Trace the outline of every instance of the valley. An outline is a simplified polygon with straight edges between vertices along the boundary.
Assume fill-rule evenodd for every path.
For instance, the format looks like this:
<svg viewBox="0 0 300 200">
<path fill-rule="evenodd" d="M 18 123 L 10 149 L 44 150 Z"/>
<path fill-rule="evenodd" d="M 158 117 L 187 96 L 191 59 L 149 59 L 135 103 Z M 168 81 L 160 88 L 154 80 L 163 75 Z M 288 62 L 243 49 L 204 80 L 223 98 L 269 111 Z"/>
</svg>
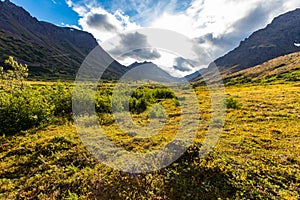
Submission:
<svg viewBox="0 0 300 200">
<path fill-rule="evenodd" d="M 24 9 L 8 0 L 0 1 L 0 199 L 64 199 L 68 200 L 89 199 L 138 199 L 169 200 L 186 199 L 277 199 L 300 200 L 300 45 L 300 8 L 295 8 L 276 17 L 266 26 L 254 32 L 241 42 L 238 46 L 199 70 L 192 70 L 190 75 L 181 78 L 173 76 L 152 61 L 163 57 L 157 49 L 148 48 L 147 37 L 137 32 L 126 35 L 121 31 L 119 44 L 112 52 L 118 55 L 122 52 L 136 61 L 126 66 L 103 49 L 100 38 L 108 36 L 107 30 L 115 34 L 126 27 L 139 27 L 119 10 L 112 14 L 101 7 L 91 8 L 92 4 L 78 4 L 74 1 L 45 1 L 38 6 L 51 6 L 76 15 L 78 24 L 73 26 L 60 22 L 64 27 L 37 19 Z M 273 9 L 252 8 L 248 18 L 240 18 L 229 28 L 244 28 L 262 19 L 261 13 Z M 185 74 L 195 62 L 176 56 L 169 68 Z M 216 42 L 216 48 L 220 48 L 224 36 L 209 34 L 192 39 L 195 43 L 210 45 Z M 98 54 L 90 60 L 86 58 L 95 47 Z M 128 51 L 136 43 L 147 48 Z M 213 16 L 208 15 L 210 21 L 202 26 L 215 23 Z M 83 63 L 92 69 L 80 71 Z M 236 34 L 242 32 L 234 32 L 228 37 L 239 38 Z M 97 77 L 98 70 L 104 73 L 101 79 Z M 93 26 L 92 33 L 82 31 Z M 128 12 L 133 15 L 138 9 Z M 75 78 L 81 72 L 83 76 Z"/>
</svg>

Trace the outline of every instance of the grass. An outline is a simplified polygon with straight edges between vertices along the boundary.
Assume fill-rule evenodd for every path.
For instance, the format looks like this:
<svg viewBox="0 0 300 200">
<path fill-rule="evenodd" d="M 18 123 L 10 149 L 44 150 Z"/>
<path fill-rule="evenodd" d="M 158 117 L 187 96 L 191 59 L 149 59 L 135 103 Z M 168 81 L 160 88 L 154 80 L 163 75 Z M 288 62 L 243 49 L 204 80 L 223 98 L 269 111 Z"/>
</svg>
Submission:
<svg viewBox="0 0 300 200">
<path fill-rule="evenodd" d="M 0 142 L 0 199 L 131 199 L 296 199 L 300 198 L 300 134 L 299 118 L 300 96 L 299 84 L 295 82 L 290 84 L 260 85 L 252 86 L 248 85 L 230 86 L 226 87 L 226 93 L 238 106 L 228 107 L 224 129 L 214 150 L 204 157 L 199 158 L 197 153 L 209 125 L 211 115 L 208 91 L 203 87 L 197 87 L 196 91 L 199 98 L 200 116 L 200 123 L 194 145 L 179 159 L 171 165 L 156 172 L 135 175 L 114 170 L 97 161 L 86 149 L 82 143 L 74 125 L 70 121 L 63 125 L 52 125 L 42 129 L 25 131 L 13 136 L 2 136 Z M 107 136 L 119 146 L 131 151 L 149 151 L 163 146 L 173 139 L 178 122 L 182 116 L 178 114 L 180 107 L 171 99 L 167 99 L 160 102 L 166 108 L 167 121 L 165 126 L 160 133 L 150 138 L 139 140 L 124 133 L 113 123 L 104 124 Z M 132 114 L 133 119 L 136 123 L 145 124 L 149 123 L 147 115 L 151 110 L 138 114 Z M 107 87 L 113 86 L 109 83 Z"/>
<path fill-rule="evenodd" d="M 231 74 L 223 75 L 223 78 L 226 85 L 249 84 L 255 85 L 268 84 L 282 84 L 295 82 L 300 80 L 300 52 L 296 52 L 290 54 L 273 59 L 262 64 L 257 66 L 253 67 Z"/>
</svg>

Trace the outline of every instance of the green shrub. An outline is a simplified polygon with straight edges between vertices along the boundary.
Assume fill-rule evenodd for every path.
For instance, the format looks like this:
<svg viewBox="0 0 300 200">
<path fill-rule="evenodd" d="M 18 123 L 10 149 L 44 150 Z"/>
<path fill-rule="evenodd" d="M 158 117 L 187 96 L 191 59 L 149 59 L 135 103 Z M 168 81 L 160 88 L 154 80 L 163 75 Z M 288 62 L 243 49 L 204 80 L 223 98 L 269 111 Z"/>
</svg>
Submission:
<svg viewBox="0 0 300 200">
<path fill-rule="evenodd" d="M 129 105 L 129 109 L 131 112 L 139 114 L 147 110 L 147 107 L 152 104 L 155 103 L 159 102 L 159 100 L 164 99 L 170 99 L 175 98 L 175 97 L 174 93 L 170 90 L 171 89 L 158 87 L 159 88 L 151 87 L 142 87 L 144 88 L 139 88 L 133 92 L 132 96 L 131 97 Z M 175 100 L 174 103 L 176 104 L 180 103 Z"/>
<path fill-rule="evenodd" d="M 227 97 L 226 100 L 226 108 L 231 109 L 236 109 L 240 108 L 241 104 L 239 103 L 237 99 L 235 99 L 232 97 Z"/>
<path fill-rule="evenodd" d="M 177 107 L 181 106 L 181 104 L 178 99 L 174 99 L 173 101 L 175 106 Z"/>
<path fill-rule="evenodd" d="M 144 98 L 135 99 L 137 98 L 131 98 L 129 104 L 129 108 L 130 112 L 139 114 L 140 113 L 144 112 L 147 109 L 148 103 L 147 99 L 143 97 Z"/>
<path fill-rule="evenodd" d="M 95 102 L 95 107 L 96 111 L 98 114 L 103 113 L 112 113 L 112 109 L 111 96 L 103 95 L 99 96 L 101 95 L 96 95 Z"/>
<path fill-rule="evenodd" d="M 49 88 L 47 88 L 46 94 L 49 93 L 51 101 L 50 104 L 54 105 L 54 114 L 55 116 L 71 118 L 72 112 L 72 92 L 68 85 L 60 83 L 58 83 L 53 86 L 52 90 Z"/>
<path fill-rule="evenodd" d="M 170 89 L 166 88 L 158 88 L 154 90 L 154 97 L 158 99 L 170 99 L 175 98 L 175 95 L 174 94 Z"/>
<path fill-rule="evenodd" d="M 114 116 L 111 114 L 105 113 L 100 114 L 98 116 L 98 120 L 100 125 L 110 125 L 114 123 L 115 121 Z"/>
<path fill-rule="evenodd" d="M 49 103 L 46 98 L 37 91 L 30 89 L 24 89 L 13 93 L 5 92 L 0 92 L 0 125 L 1 129 L 0 130 L 1 134 L 11 134 L 16 133 L 22 130 L 26 130 L 40 125 L 49 121 L 53 115 L 53 107 Z"/>
<path fill-rule="evenodd" d="M 23 81 L 28 75 L 28 68 L 26 64 L 24 65 L 19 63 L 11 56 L 9 56 L 7 60 L 4 61 L 6 65 L 8 65 L 10 69 L 9 69 L 5 71 L 3 67 L 0 67 L 0 85 L 2 85 L 5 90 L 9 90 L 10 92 L 14 92 L 14 90 L 16 90 L 20 88 L 23 89 L 24 85 Z"/>
</svg>

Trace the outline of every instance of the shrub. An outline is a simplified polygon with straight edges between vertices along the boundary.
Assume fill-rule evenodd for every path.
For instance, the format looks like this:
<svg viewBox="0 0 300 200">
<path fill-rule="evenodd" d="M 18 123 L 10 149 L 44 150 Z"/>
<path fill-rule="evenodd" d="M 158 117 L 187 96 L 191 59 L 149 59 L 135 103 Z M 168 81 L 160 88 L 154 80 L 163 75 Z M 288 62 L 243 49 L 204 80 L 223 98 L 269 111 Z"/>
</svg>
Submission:
<svg viewBox="0 0 300 200">
<path fill-rule="evenodd" d="M 170 89 L 166 88 L 156 88 L 142 87 L 144 88 L 139 88 L 133 92 L 132 96 L 131 97 L 129 105 L 129 109 L 131 112 L 139 114 L 147 110 L 148 105 L 159 102 L 159 99 L 170 99 L 175 98 L 175 95 L 174 94 Z M 176 102 L 176 98 L 174 101 L 174 102 L 177 106 L 179 102 Z"/>
<path fill-rule="evenodd" d="M 116 122 L 115 121 L 113 114 L 112 116 L 112 114 L 104 113 L 103 114 L 99 114 L 98 116 L 98 120 L 100 125 L 110 125 Z"/>
<path fill-rule="evenodd" d="M 226 100 L 226 107 L 230 109 L 236 109 L 240 108 L 241 105 L 240 104 L 237 99 L 235 99 L 232 97 L 227 97 Z"/>
<path fill-rule="evenodd" d="M 175 95 L 174 94 L 170 89 L 166 88 L 158 88 L 156 89 L 155 89 L 154 93 L 154 97 L 158 99 L 170 99 L 175 98 Z"/>
<path fill-rule="evenodd" d="M 181 104 L 178 99 L 174 99 L 173 101 L 175 106 L 177 107 L 181 106 Z"/>
<path fill-rule="evenodd" d="M 148 103 L 146 98 L 141 98 L 139 99 L 133 98 L 130 99 L 129 108 L 130 112 L 139 114 L 140 113 L 144 112 L 147 109 Z"/>
<path fill-rule="evenodd" d="M 95 103 L 96 111 L 98 114 L 101 113 L 112 113 L 111 97 L 106 95 L 102 95 L 100 96 L 96 96 Z"/>
<path fill-rule="evenodd" d="M 24 86 L 23 81 L 28 75 L 28 69 L 27 65 L 23 65 L 19 63 L 11 56 L 10 55 L 8 59 L 4 61 L 11 69 L 10 69 L 6 71 L 5 72 L 3 67 L 0 67 L 0 84 L 3 84 L 5 89 L 9 88 L 10 92 L 14 92 L 14 90 L 19 88 L 23 89 Z"/>
<path fill-rule="evenodd" d="M 25 90 L 20 90 L 13 93 L 5 92 L 0 92 L 0 125 L 1 129 L 0 132 L 3 134 L 11 134 L 16 133 L 22 130 L 26 130 L 40 125 L 48 122 L 51 118 L 53 114 L 53 107 L 49 103 L 45 97 L 38 92 L 31 89 L 23 89 Z"/>
<path fill-rule="evenodd" d="M 53 86 L 52 91 L 49 87 L 45 95 L 47 95 L 47 92 L 49 92 L 51 101 L 50 104 L 54 105 L 54 114 L 55 116 L 71 118 L 72 112 L 72 93 L 70 88 L 66 85 L 61 83 L 58 83 Z"/>
</svg>

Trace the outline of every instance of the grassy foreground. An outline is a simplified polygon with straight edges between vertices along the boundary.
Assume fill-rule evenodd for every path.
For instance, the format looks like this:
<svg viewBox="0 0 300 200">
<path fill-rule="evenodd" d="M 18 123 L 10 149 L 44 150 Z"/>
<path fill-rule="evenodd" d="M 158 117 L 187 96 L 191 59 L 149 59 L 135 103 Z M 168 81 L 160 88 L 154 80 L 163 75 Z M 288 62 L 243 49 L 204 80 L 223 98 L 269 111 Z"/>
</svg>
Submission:
<svg viewBox="0 0 300 200">
<path fill-rule="evenodd" d="M 218 142 L 213 151 L 203 158 L 197 158 L 197 145 L 201 145 L 201 139 L 187 152 L 178 160 L 170 166 L 154 173 L 134 175 L 124 173 L 111 169 L 95 160 L 82 144 L 75 127 L 71 122 L 60 125 L 53 125 L 37 130 L 33 129 L 11 136 L 2 136 L 0 142 L 0 199 L 7 199 L 164 199 L 300 199 L 300 123 L 299 119 L 300 103 L 300 83 L 291 83 L 291 84 L 250 86 L 231 86 L 226 88 L 226 93 L 238 102 L 239 106 L 227 110 L 227 115 L 224 129 Z M 200 115 L 204 121 L 209 118 L 208 102 L 204 99 L 200 103 L 201 110 Z M 202 97 L 207 96 L 207 91 L 198 86 L 197 94 Z M 207 123 L 199 126 L 199 139 L 207 128 Z M 124 144 L 124 148 L 135 149 L 138 144 L 130 148 Z M 108 128 L 114 126 L 109 123 Z M 127 145 L 132 145 L 131 140 Z M 175 115 L 173 120 L 177 120 Z"/>
</svg>

